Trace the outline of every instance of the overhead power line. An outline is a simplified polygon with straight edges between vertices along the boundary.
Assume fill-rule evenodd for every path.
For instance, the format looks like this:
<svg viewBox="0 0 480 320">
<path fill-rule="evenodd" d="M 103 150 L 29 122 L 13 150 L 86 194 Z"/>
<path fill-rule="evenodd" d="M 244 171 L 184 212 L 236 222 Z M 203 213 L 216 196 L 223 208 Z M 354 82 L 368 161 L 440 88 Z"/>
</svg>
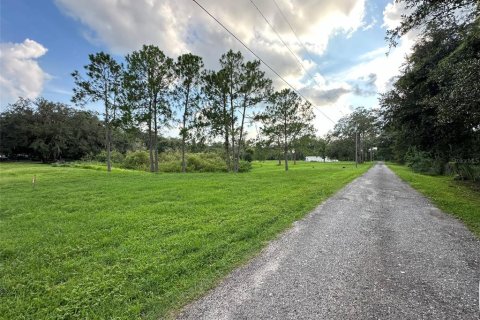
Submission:
<svg viewBox="0 0 480 320">
<path fill-rule="evenodd" d="M 288 86 L 301 97 L 306 101 L 316 108 L 322 115 L 330 121 L 335 124 L 335 122 L 322 111 L 312 103 L 302 94 L 285 79 L 272 67 L 267 63 L 251 49 L 231 31 L 220 21 L 214 16 L 204 7 L 196 0 L 191 0 L 206 13 L 214 20 L 233 37 L 241 44 L 252 54 L 259 60 L 270 70 L 284 82 Z"/>
<path fill-rule="evenodd" d="M 282 43 L 289 51 L 294 57 L 298 62 L 303 70 L 309 75 L 311 76 L 308 71 L 303 64 L 301 60 L 291 49 L 286 43 L 280 35 L 269 21 L 265 16 L 263 13 L 257 6 L 254 2 L 253 0 L 250 0 L 251 3 L 260 14 L 266 22 L 274 32 Z"/>
<path fill-rule="evenodd" d="M 320 87 L 320 85 L 317 81 L 309 72 L 304 66 L 300 59 L 291 49 L 286 43 L 270 22 L 263 13 L 254 2 L 253 0 L 250 0 L 251 4 L 253 5 L 277 36 L 279 39 L 283 44 L 290 52 L 296 59 L 305 72 L 316 85 Z M 319 107 L 312 104 L 319 112 L 327 118 L 334 123 L 330 118 L 319 109 Z M 286 19 L 285 15 L 284 18 L 287 22 L 294 33 L 296 37 L 296 35 L 291 26 Z M 299 40 L 297 36 L 297 40 L 303 45 L 300 40 Z M 281 11 L 282 15 L 284 14 Z M 277 7 L 278 9 L 278 4 Z M 308 50 L 307 53 L 308 55 Z"/>
<path fill-rule="evenodd" d="M 294 30 L 292 26 L 281 9 L 276 1 L 277 0 L 272 0 L 279 11 L 283 18 L 290 28 L 292 32 L 295 36 L 297 40 L 301 45 L 312 62 L 313 61 L 314 61 L 308 50 L 304 44 L 300 39 Z"/>
</svg>

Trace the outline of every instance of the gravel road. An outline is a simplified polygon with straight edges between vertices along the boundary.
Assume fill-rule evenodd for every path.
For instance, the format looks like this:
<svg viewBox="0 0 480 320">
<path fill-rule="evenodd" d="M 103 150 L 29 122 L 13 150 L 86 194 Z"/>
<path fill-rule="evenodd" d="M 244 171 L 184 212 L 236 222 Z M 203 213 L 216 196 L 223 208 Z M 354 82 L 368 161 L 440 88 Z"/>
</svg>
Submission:
<svg viewBox="0 0 480 320">
<path fill-rule="evenodd" d="M 401 180 L 383 164 L 377 164 L 364 175 L 354 181 L 328 200 L 266 247 L 261 254 L 244 266 L 234 271 L 217 287 L 195 302 L 186 307 L 179 315 L 178 319 L 479 319 L 480 242 L 460 222 L 437 209 L 425 198 Z"/>
</svg>

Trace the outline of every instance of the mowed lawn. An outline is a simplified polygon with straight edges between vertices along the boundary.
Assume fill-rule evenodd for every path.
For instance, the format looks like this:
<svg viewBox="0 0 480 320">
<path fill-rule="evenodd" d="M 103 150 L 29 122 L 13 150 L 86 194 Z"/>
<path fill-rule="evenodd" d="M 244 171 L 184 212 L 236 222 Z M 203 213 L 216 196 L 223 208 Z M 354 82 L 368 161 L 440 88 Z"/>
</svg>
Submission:
<svg viewBox="0 0 480 320">
<path fill-rule="evenodd" d="M 274 162 L 255 163 L 252 172 L 239 174 L 214 173 L 158 174 L 120 170 L 111 172 L 33 164 L 0 164 L 0 318 L 11 319 L 109 318 L 157 318 L 169 317 L 183 305 L 205 292 L 236 266 L 246 261 L 259 251 L 265 244 L 343 186 L 366 171 L 370 165 L 364 164 L 357 168 L 351 163 L 299 163 L 286 172 Z M 37 177 L 36 187 L 32 188 L 32 175 Z"/>
<path fill-rule="evenodd" d="M 463 182 L 459 181 L 454 181 L 451 176 L 433 176 L 416 173 L 406 166 L 392 164 L 387 165 L 401 178 L 410 184 L 414 188 L 432 200 L 439 208 L 448 213 L 453 215 L 463 221 L 468 228 L 480 238 L 480 192 Z"/>
</svg>

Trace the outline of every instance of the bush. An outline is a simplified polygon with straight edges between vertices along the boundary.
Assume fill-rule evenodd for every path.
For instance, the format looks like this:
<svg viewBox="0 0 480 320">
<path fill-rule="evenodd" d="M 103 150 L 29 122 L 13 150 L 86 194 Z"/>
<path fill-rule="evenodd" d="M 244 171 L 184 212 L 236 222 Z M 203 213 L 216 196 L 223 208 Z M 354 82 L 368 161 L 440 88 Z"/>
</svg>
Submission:
<svg viewBox="0 0 480 320">
<path fill-rule="evenodd" d="M 196 154 L 189 154 L 187 157 L 187 171 L 192 172 L 222 172 L 226 171 L 225 163 L 221 157 L 217 154 L 213 153 L 198 153 Z"/>
<path fill-rule="evenodd" d="M 239 163 L 239 172 L 249 172 L 252 168 L 252 163 L 250 161 L 246 161 L 242 160 Z"/>
<path fill-rule="evenodd" d="M 123 162 L 122 167 L 123 168 L 127 169 L 142 170 L 147 171 L 149 167 L 150 162 L 149 159 L 149 153 L 145 151 L 135 151 L 133 152 L 128 152 Z"/>
<path fill-rule="evenodd" d="M 190 153 L 186 155 L 186 168 L 187 172 L 227 172 L 225 161 L 220 154 L 211 152 L 209 153 Z M 133 152 L 128 152 L 126 156 L 122 159 L 122 163 L 120 163 L 120 167 L 124 169 L 128 169 L 148 171 L 150 166 L 149 157 L 149 153 L 146 151 L 137 151 Z M 159 172 L 181 172 L 181 154 L 178 152 L 167 152 L 159 154 Z M 252 166 L 250 162 L 243 160 L 241 160 L 239 164 L 239 172 L 247 172 L 251 170 Z M 98 159 L 95 165 L 101 164 L 106 157 L 104 151 L 95 159 Z M 91 162 L 84 162 L 83 165 L 92 167 Z M 120 159 L 120 158 L 117 151 L 115 159 Z M 112 152 L 112 161 L 114 158 Z"/>
<path fill-rule="evenodd" d="M 411 168 L 414 172 L 423 173 L 432 173 L 433 169 L 433 160 L 428 152 L 420 151 L 414 147 L 410 148 L 405 156 L 406 165 Z"/>
<path fill-rule="evenodd" d="M 181 172 L 181 160 L 176 160 L 174 161 L 160 162 L 159 165 L 159 171 L 164 172 Z"/>
<path fill-rule="evenodd" d="M 121 153 L 115 150 L 114 150 L 112 151 L 111 152 L 111 162 L 114 163 L 120 164 L 124 162 L 125 156 Z M 95 155 L 92 160 L 104 163 L 106 163 L 107 159 L 107 152 L 104 150 L 102 150 L 99 154 Z"/>
<path fill-rule="evenodd" d="M 473 164 L 469 163 L 453 162 L 449 162 L 448 167 L 449 171 L 456 175 L 456 177 L 454 178 L 461 180 L 480 181 L 480 166 L 478 165 Z"/>
</svg>

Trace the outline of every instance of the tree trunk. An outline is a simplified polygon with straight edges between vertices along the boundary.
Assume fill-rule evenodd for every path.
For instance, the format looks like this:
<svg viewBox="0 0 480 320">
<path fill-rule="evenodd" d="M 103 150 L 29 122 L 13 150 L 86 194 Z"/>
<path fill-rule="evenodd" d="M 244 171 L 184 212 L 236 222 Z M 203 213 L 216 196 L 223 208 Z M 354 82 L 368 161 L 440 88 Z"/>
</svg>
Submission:
<svg viewBox="0 0 480 320">
<path fill-rule="evenodd" d="M 231 147 L 232 154 L 233 170 L 235 173 L 238 172 L 238 168 L 236 166 L 236 157 L 235 138 L 235 124 L 233 107 L 233 103 L 231 103 L 231 109 L 230 130 L 232 149 Z"/>
<path fill-rule="evenodd" d="M 154 128 L 153 133 L 154 131 L 153 142 L 154 163 L 154 172 L 158 172 L 159 168 L 158 167 L 159 162 L 158 157 L 158 133 L 157 112 L 157 107 L 158 109 L 156 97 L 154 97 L 153 102 L 153 120 Z"/>
<path fill-rule="evenodd" d="M 246 104 L 246 99 L 245 97 L 243 108 L 242 118 L 241 123 L 239 135 L 239 139 L 237 149 L 238 149 L 237 153 L 236 164 L 236 172 L 238 172 L 239 166 L 240 155 L 242 143 L 243 135 L 244 122 L 245 118 L 247 103 Z"/>
<path fill-rule="evenodd" d="M 294 165 L 296 165 L 296 152 L 294 152 L 293 155 Z"/>
<path fill-rule="evenodd" d="M 185 152 L 185 136 L 186 135 L 182 134 L 182 146 L 181 150 L 182 154 L 182 173 L 186 173 L 186 169 Z"/>
<path fill-rule="evenodd" d="M 231 170 L 230 152 L 229 147 L 230 144 L 229 139 L 229 127 L 227 113 L 227 103 L 225 95 L 223 98 L 223 111 L 224 131 L 224 135 L 225 141 L 224 145 L 225 151 L 225 158 L 227 170 L 227 172 L 230 172 Z"/>
<path fill-rule="evenodd" d="M 285 171 L 288 171 L 288 147 L 287 128 L 287 116 L 285 113 L 284 122 L 284 128 L 283 126 L 284 134 L 284 148 L 285 166 Z"/>
<path fill-rule="evenodd" d="M 150 172 L 154 172 L 155 166 L 154 168 L 154 163 L 153 144 L 154 146 L 153 140 L 152 129 L 152 125 L 151 112 L 148 121 L 148 132 L 149 148 L 149 152 L 150 168 Z"/>
<path fill-rule="evenodd" d="M 181 149 L 182 155 L 182 172 L 186 174 L 186 170 L 185 151 L 186 137 L 187 133 L 186 128 L 186 124 L 188 111 L 189 97 L 189 93 L 190 89 L 188 87 L 186 95 L 186 99 L 184 109 L 183 119 L 182 136 L 182 151 Z"/>
<path fill-rule="evenodd" d="M 233 170 L 235 173 L 239 171 L 238 170 L 236 159 L 235 137 L 235 110 L 234 101 L 232 75 L 230 75 L 229 99 L 230 101 L 230 132 L 232 144 L 232 152 Z"/>
<path fill-rule="evenodd" d="M 111 172 L 111 142 L 110 125 L 109 116 L 108 109 L 109 111 L 107 99 L 106 101 L 105 99 L 105 119 L 106 139 L 107 159 L 107 172 Z"/>
</svg>

